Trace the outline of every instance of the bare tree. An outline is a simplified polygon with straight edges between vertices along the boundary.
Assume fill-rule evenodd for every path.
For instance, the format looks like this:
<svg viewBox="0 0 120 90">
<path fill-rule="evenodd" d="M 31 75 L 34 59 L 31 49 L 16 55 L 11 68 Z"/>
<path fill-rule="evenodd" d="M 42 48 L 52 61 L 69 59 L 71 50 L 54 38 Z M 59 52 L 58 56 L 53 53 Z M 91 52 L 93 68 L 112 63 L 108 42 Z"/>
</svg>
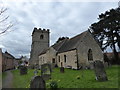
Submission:
<svg viewBox="0 0 120 90">
<path fill-rule="evenodd" d="M 8 9 L 3 7 L 1 7 L 0 12 L 0 35 L 5 33 L 13 26 L 12 22 L 9 21 L 8 18 L 9 20 L 9 15 L 7 15 L 5 14 Z"/>
</svg>

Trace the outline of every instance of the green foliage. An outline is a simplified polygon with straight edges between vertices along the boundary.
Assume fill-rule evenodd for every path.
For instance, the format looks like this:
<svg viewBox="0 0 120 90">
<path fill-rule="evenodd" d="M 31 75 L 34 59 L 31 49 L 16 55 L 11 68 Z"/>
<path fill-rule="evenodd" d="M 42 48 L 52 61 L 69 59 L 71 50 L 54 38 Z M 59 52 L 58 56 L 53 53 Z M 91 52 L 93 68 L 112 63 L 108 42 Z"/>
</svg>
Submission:
<svg viewBox="0 0 120 90">
<path fill-rule="evenodd" d="M 117 9 L 112 9 L 103 13 L 100 14 L 98 20 L 99 18 L 99 21 L 95 23 L 91 24 L 90 28 L 89 29 L 95 37 L 100 43 L 102 47 L 103 51 L 104 50 L 109 46 L 112 47 L 110 48 L 116 50 L 115 47 L 116 47 L 115 44 L 117 44 L 120 50 L 120 37 L 119 39 L 120 31 L 120 8 L 115 8 Z M 106 41 L 105 43 L 102 41 Z"/>
<path fill-rule="evenodd" d="M 59 39 L 55 42 L 58 43 L 61 41 L 65 39 L 69 39 L 69 37 L 59 37 Z"/>
<path fill-rule="evenodd" d="M 50 81 L 49 86 L 50 84 L 50 88 L 58 88 L 58 86 L 57 81 L 52 81 L 54 80 Z"/>
<path fill-rule="evenodd" d="M 80 79 L 80 78 L 79 74 L 76 78 L 76 79 Z"/>
</svg>

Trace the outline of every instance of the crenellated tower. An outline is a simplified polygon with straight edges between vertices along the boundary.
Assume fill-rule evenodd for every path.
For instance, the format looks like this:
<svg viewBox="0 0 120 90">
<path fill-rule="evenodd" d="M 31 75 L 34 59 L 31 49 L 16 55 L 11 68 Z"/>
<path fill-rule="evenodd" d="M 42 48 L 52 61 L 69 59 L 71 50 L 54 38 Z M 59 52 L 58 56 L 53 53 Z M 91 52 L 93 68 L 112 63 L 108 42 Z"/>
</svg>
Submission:
<svg viewBox="0 0 120 90">
<path fill-rule="evenodd" d="M 38 28 L 40 29 L 34 28 L 33 32 L 32 33 L 32 42 L 30 56 L 30 63 L 31 65 L 36 64 L 38 64 L 38 58 L 39 60 L 38 56 L 43 50 L 49 47 L 49 32 L 50 34 L 49 29 L 44 29 Z"/>
</svg>

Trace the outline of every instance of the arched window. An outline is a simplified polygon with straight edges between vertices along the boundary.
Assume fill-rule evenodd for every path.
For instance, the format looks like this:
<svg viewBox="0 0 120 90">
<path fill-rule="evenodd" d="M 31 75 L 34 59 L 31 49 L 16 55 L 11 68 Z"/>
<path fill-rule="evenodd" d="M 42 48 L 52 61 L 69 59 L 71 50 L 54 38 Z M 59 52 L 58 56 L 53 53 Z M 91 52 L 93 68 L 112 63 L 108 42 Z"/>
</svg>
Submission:
<svg viewBox="0 0 120 90">
<path fill-rule="evenodd" d="M 44 35 L 40 35 L 40 39 L 43 39 L 44 37 Z"/>
<path fill-rule="evenodd" d="M 88 61 L 93 61 L 93 59 L 92 50 L 90 48 L 88 51 Z"/>
</svg>

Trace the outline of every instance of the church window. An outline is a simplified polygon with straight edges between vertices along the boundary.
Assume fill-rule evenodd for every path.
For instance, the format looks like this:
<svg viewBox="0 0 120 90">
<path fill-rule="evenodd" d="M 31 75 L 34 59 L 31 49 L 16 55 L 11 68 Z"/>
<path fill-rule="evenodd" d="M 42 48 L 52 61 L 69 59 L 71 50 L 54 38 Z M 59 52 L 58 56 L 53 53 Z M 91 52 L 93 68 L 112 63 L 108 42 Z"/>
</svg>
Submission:
<svg viewBox="0 0 120 90">
<path fill-rule="evenodd" d="M 58 59 L 60 63 L 60 55 L 58 58 Z"/>
<path fill-rule="evenodd" d="M 88 51 L 88 61 L 93 61 L 93 59 L 92 50 L 90 48 Z"/>
<path fill-rule="evenodd" d="M 52 63 L 55 63 L 55 58 L 53 58 L 52 61 Z"/>
<path fill-rule="evenodd" d="M 66 59 L 67 59 L 66 55 L 64 55 L 64 61 L 66 64 Z"/>
<path fill-rule="evenodd" d="M 40 35 L 40 39 L 43 39 L 44 37 L 44 35 Z"/>
</svg>

